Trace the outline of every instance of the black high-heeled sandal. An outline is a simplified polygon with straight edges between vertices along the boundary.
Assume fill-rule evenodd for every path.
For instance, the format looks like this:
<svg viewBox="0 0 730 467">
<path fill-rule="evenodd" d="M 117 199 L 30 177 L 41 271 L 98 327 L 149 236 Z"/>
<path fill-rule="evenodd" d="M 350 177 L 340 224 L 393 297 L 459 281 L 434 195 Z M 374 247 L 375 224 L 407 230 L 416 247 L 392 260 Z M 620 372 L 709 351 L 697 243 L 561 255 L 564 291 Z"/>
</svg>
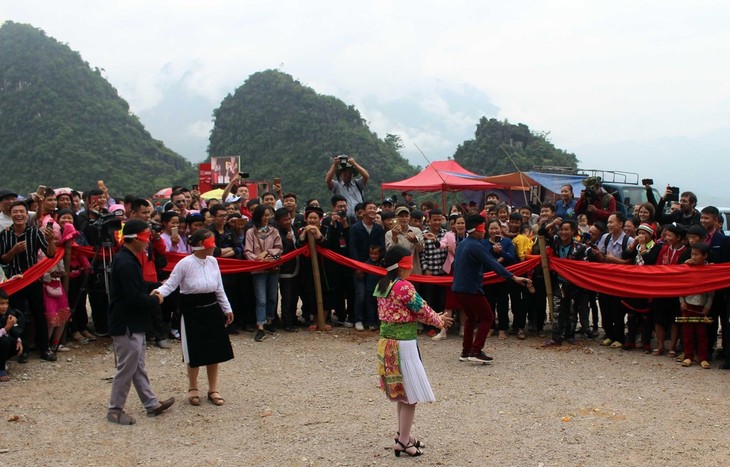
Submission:
<svg viewBox="0 0 730 467">
<path fill-rule="evenodd" d="M 425 443 L 423 443 L 419 440 L 411 436 L 411 437 L 413 440 L 412 444 L 417 448 L 426 448 Z M 398 442 L 398 437 L 394 438 L 395 443 L 396 442 Z M 397 432 L 397 435 L 400 436 L 400 432 Z"/>
<path fill-rule="evenodd" d="M 397 447 L 394 447 L 394 453 L 396 457 L 400 457 L 401 453 L 404 453 L 411 457 L 415 457 L 419 456 L 423 454 L 421 450 L 414 445 L 413 443 L 409 443 L 405 445 L 396 439 L 396 443 L 401 446 L 402 449 L 397 449 Z M 407 450 L 414 447 L 415 451 L 416 452 L 412 453 Z"/>
</svg>

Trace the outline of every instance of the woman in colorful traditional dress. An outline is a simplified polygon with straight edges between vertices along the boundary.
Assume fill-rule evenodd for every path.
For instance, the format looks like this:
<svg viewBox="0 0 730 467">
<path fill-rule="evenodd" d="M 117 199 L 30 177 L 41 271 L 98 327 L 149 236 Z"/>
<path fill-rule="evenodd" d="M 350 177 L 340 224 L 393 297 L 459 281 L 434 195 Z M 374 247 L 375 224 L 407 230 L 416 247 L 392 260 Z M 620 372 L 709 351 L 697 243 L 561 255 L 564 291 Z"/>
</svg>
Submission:
<svg viewBox="0 0 730 467">
<path fill-rule="evenodd" d="M 389 400 L 397 402 L 398 436 L 395 440 L 394 452 L 397 457 L 404 452 L 410 456 L 419 456 L 424 445 L 411 435 L 411 427 L 414 419 L 416 403 L 435 400 L 420 357 L 417 342 L 417 321 L 440 328 L 448 327 L 453 323 L 452 318 L 433 311 L 416 292 L 413 284 L 406 280 L 413 268 L 413 255 L 404 247 L 394 246 L 385 255 L 386 276 L 379 281 L 374 294 L 377 298 L 379 316 L 381 323 L 378 347 L 378 372 L 381 386 Z"/>
</svg>

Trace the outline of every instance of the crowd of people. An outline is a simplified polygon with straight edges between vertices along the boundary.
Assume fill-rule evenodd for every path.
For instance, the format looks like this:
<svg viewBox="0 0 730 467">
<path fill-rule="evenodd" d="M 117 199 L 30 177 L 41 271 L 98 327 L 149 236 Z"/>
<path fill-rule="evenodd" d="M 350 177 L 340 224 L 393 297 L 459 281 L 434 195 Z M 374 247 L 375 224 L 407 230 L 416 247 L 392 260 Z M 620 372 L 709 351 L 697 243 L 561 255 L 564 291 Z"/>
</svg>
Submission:
<svg viewBox="0 0 730 467">
<path fill-rule="evenodd" d="M 191 323 L 200 327 L 200 321 L 189 308 L 192 283 L 166 271 L 166 253 L 184 253 L 203 261 L 208 256 L 273 264 L 257 271 L 222 275 L 222 297 L 217 289 L 205 291 L 205 301 L 214 294 L 218 308 L 229 314 L 223 333 L 251 332 L 258 343 L 275 332 L 326 331 L 337 325 L 363 332 L 381 330 L 376 291 L 380 276 L 318 256 L 319 278 L 313 277 L 310 257 L 301 255 L 281 264 L 281 256 L 308 243 L 310 235 L 316 244 L 350 259 L 381 267 L 387 252 L 398 246 L 412 257 L 412 274 L 453 278 L 453 286 L 418 282 L 415 289 L 434 311 L 459 324 L 449 331 L 421 323 L 417 331 L 437 341 L 459 333 L 464 342 L 460 360 L 490 361 L 482 349 L 487 337 L 525 339 L 532 334 L 545 339 L 545 347 L 600 337 L 601 345 L 626 351 L 638 348 L 657 356 L 666 354 L 688 367 L 696 362 L 708 369 L 711 361 L 725 357 L 717 340 L 719 325 L 724 343 L 730 342 L 726 291 L 672 298 L 624 298 L 584 289 L 552 272 L 554 320 L 546 323 L 547 296 L 542 268 L 515 276 L 504 269 L 539 254 L 535 236 L 545 236 L 549 255 L 572 260 L 631 265 L 720 263 L 730 260 L 730 245 L 722 230 L 722 216 L 711 206 L 698 211 L 696 195 L 684 192 L 675 206 L 667 207 L 670 191 L 657 201 L 647 185 L 647 202 L 637 204 L 632 214 L 618 210 L 614 198 L 601 187 L 600 179 L 587 178 L 585 190 L 575 197 L 571 184 L 561 188 L 559 200 L 536 206 L 511 207 L 493 193 L 486 196 L 484 205 L 462 203 L 441 207 L 429 200 L 416 207 L 409 192 L 374 202 L 366 197 L 368 173 L 352 156 L 336 156 L 323 181 L 333 194 L 326 200 L 306 199 L 284 190 L 278 178 L 271 189 L 252 199 L 244 179 L 234 176 L 219 199 L 202 199 L 200 191 L 174 186 L 169 201 L 156 206 L 151 200 L 131 194 L 115 199 L 103 183 L 82 193 L 43 187 L 23 200 L 11 189 L 0 190 L 0 259 L 3 265 L 3 280 L 18 280 L 26 270 L 67 243 L 94 247 L 94 257 L 76 253 L 46 273 L 42 279 L 5 298 L 0 294 L 0 381 L 10 380 L 5 362 L 16 355 L 20 363 L 27 363 L 32 346 L 44 360 L 55 361 L 57 352 L 69 351 L 68 341 L 82 344 L 111 334 L 108 263 L 124 243 L 123 226 L 136 219 L 148 225 L 151 237 L 138 257 L 145 285 L 165 299 L 152 309 L 146 340 L 162 348 L 170 348 L 170 339 L 183 339 L 190 363 L 204 334 L 191 333 Z M 220 404 L 214 364 L 203 358 L 200 365 L 208 365 L 210 397 Z M 320 283 L 327 324 L 319 330 L 314 282 Z M 508 280 L 482 287 L 481 273 L 492 270 Z M 190 373 L 190 401 L 199 401 L 196 371 Z M 223 347 L 215 360 L 232 358 Z"/>
</svg>

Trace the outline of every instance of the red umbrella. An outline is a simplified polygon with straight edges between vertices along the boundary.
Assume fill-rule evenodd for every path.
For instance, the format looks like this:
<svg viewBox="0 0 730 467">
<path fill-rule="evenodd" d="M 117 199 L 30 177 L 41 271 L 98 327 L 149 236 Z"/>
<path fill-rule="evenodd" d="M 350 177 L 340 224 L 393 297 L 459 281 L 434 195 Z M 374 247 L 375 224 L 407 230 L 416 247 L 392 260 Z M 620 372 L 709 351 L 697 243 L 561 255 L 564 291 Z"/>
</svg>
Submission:
<svg viewBox="0 0 730 467">
<path fill-rule="evenodd" d="M 170 197 L 172 193 L 172 189 L 170 186 L 169 188 L 165 188 L 158 191 L 158 192 L 153 195 L 153 198 L 170 198 Z"/>
</svg>

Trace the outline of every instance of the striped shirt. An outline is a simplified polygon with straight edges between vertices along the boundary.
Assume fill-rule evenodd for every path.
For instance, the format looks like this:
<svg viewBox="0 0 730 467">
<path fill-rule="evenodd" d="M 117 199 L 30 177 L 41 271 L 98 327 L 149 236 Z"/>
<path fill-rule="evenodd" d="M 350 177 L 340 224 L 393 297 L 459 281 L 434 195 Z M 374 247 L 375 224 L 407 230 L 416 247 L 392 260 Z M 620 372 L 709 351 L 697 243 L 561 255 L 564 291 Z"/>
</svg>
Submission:
<svg viewBox="0 0 730 467">
<path fill-rule="evenodd" d="M 8 274 L 10 278 L 14 275 L 23 273 L 38 262 L 39 250 L 47 255 L 48 243 L 42 232 L 37 228 L 28 226 L 20 235 L 16 235 L 12 226 L 0 232 L 0 257 L 9 252 L 16 244 L 22 241 L 26 241 L 26 250 L 16 254 L 8 264 Z"/>
<path fill-rule="evenodd" d="M 438 276 L 445 275 L 446 273 L 443 269 L 443 267 L 448 255 L 448 251 L 445 249 L 441 249 L 441 241 L 447 232 L 445 229 L 440 229 L 434 241 L 424 239 L 424 249 L 420 254 L 421 264 L 423 272 L 428 271 L 433 275 Z"/>
</svg>

